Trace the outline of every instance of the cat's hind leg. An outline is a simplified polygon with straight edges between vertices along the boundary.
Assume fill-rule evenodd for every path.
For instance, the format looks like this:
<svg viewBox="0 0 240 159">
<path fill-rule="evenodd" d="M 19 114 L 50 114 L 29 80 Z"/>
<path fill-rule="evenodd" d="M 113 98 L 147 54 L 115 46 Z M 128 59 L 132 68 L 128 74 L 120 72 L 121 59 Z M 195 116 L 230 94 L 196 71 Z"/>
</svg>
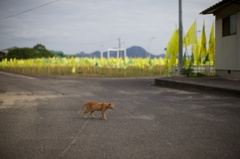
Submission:
<svg viewBox="0 0 240 159">
<path fill-rule="evenodd" d="M 91 111 L 90 114 L 92 118 L 95 118 L 94 114 L 93 116 L 94 111 Z"/>
</svg>

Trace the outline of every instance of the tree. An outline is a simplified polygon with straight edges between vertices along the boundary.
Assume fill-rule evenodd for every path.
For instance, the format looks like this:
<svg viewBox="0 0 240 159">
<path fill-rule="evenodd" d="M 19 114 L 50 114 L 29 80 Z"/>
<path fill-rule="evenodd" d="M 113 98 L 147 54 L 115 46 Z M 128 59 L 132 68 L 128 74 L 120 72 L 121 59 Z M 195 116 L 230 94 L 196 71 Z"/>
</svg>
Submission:
<svg viewBox="0 0 240 159">
<path fill-rule="evenodd" d="M 55 51 L 51 50 L 50 52 L 56 57 L 64 57 L 64 53 L 61 51 Z"/>
<path fill-rule="evenodd" d="M 38 58 L 36 57 L 38 56 L 36 51 L 34 49 L 30 48 L 14 48 L 16 49 L 11 49 L 7 55 L 7 58 L 10 59 L 12 58 L 21 59 Z"/>
<path fill-rule="evenodd" d="M 41 44 L 38 44 L 36 45 L 32 48 L 17 48 L 9 50 L 9 54 L 8 52 L 7 57 L 9 59 L 13 58 L 20 59 L 25 59 L 36 58 L 40 58 L 45 57 L 45 58 L 49 57 L 53 57 L 54 56 L 51 52 L 47 50 L 45 46 Z"/>
<path fill-rule="evenodd" d="M 35 50 L 39 53 L 40 53 L 47 50 L 45 46 L 41 44 L 37 44 L 32 48 Z"/>
<path fill-rule="evenodd" d="M 41 44 L 38 44 L 34 46 L 33 49 L 36 50 L 37 54 L 38 52 L 38 57 L 47 57 L 45 58 L 49 57 L 53 57 L 54 55 L 48 50 L 47 50 L 45 46 Z"/>
</svg>

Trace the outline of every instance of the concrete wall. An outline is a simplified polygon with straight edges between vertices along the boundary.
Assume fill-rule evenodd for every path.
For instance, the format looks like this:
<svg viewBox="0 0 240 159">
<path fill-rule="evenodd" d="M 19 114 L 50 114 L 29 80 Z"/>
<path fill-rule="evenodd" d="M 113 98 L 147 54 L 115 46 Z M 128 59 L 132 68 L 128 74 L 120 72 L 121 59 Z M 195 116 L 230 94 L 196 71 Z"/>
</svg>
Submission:
<svg viewBox="0 0 240 159">
<path fill-rule="evenodd" d="M 240 11 L 237 12 L 237 34 L 224 37 L 222 35 L 222 18 L 224 17 L 223 13 L 223 10 L 218 13 L 220 14 L 216 13 L 216 74 L 220 76 L 223 76 L 231 78 L 239 78 L 240 80 Z M 233 13 L 228 10 L 232 10 L 230 8 L 226 8 L 225 11 L 227 12 L 224 12 L 229 14 L 225 15 L 225 17 L 228 16 Z"/>
</svg>

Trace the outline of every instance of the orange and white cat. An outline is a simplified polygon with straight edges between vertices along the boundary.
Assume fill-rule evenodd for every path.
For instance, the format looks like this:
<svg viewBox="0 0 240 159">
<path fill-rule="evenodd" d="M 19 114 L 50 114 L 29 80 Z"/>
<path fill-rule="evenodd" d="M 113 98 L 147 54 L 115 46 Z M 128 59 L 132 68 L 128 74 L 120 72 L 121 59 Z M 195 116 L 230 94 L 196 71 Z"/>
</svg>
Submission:
<svg viewBox="0 0 240 159">
<path fill-rule="evenodd" d="M 106 120 L 107 119 L 106 117 L 106 113 L 105 113 L 107 109 L 114 109 L 114 107 L 115 107 L 113 103 L 97 102 L 95 102 L 91 101 L 86 103 L 81 107 L 80 112 L 84 112 L 83 113 L 84 118 L 86 118 L 86 114 L 90 112 L 91 117 L 94 118 L 95 118 L 93 114 L 95 110 L 96 111 L 101 111 L 102 115 L 102 119 Z"/>
</svg>

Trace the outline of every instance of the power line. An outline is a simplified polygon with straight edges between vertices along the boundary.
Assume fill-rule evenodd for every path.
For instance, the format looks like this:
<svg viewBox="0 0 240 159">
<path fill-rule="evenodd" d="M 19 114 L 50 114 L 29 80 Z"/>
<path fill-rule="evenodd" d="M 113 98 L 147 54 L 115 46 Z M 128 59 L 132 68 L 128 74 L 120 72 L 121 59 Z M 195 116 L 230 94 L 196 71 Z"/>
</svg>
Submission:
<svg viewBox="0 0 240 159">
<path fill-rule="evenodd" d="M 29 12 L 34 10 L 45 6 L 53 3 L 57 1 L 58 1 L 60 0 L 56 0 L 49 2 L 35 7 L 22 11 L 8 16 L 1 18 L 0 21 L 10 18 L 15 16 Z"/>
</svg>

